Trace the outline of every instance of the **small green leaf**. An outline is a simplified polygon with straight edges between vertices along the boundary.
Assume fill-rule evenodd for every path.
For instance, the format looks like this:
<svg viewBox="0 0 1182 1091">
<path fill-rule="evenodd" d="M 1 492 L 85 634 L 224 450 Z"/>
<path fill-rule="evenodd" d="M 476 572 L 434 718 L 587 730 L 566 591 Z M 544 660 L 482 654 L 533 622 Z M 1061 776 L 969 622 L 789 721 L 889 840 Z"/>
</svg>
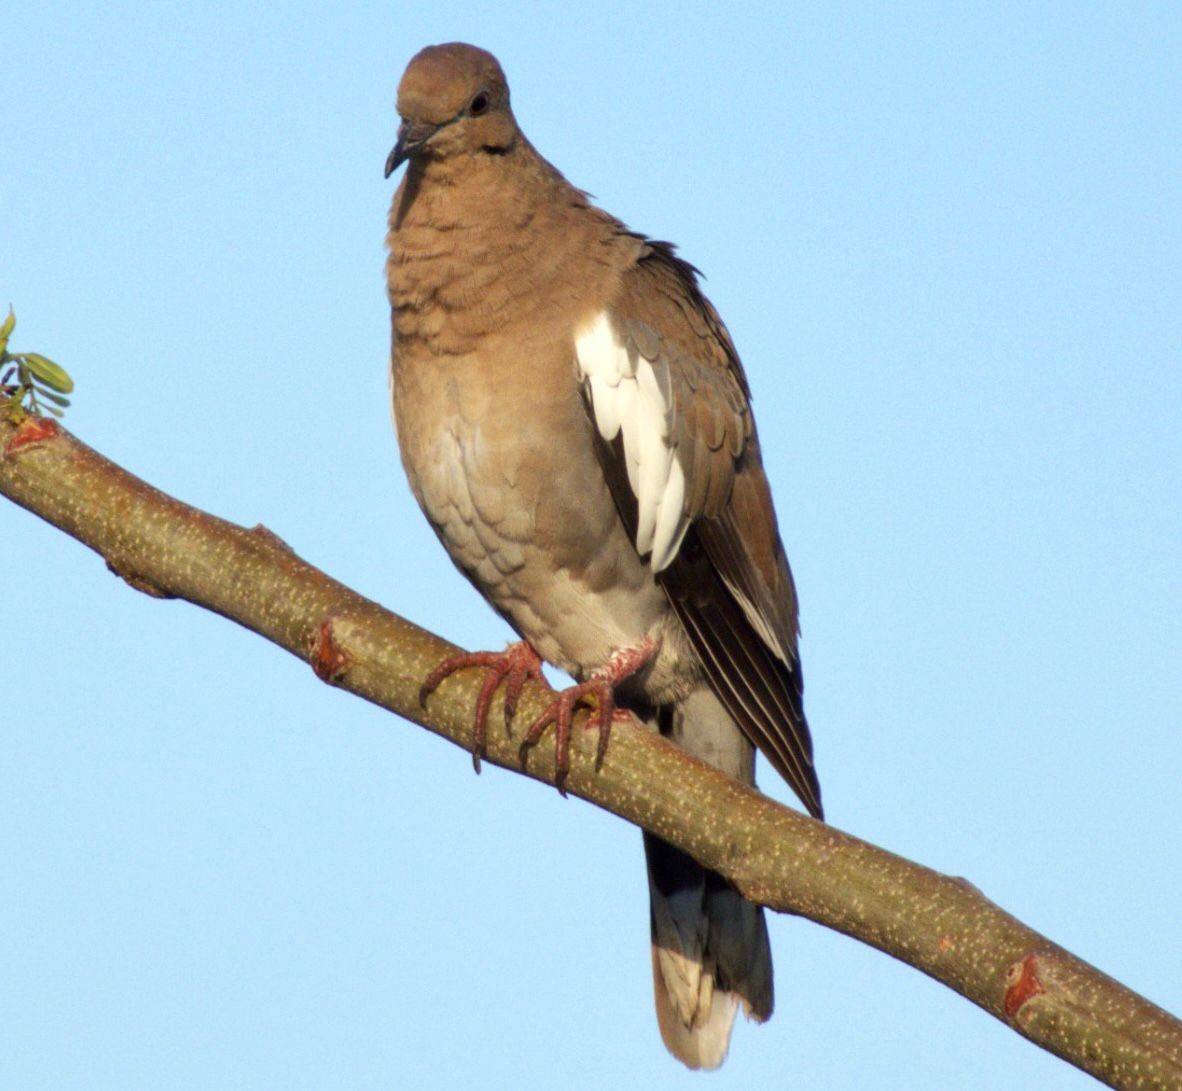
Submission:
<svg viewBox="0 0 1182 1091">
<path fill-rule="evenodd" d="M 34 388 L 38 397 L 46 399 L 62 407 L 67 407 L 71 404 L 69 398 L 51 391 L 40 385 L 35 385 Z"/>
<path fill-rule="evenodd" d="M 22 355 L 26 366 L 32 376 L 46 386 L 63 394 L 68 394 L 72 392 L 74 387 L 73 381 L 64 368 L 45 357 L 35 353 L 29 353 Z"/>
<path fill-rule="evenodd" d="M 10 304 L 8 316 L 0 326 L 0 357 L 6 352 L 9 337 L 15 326 L 15 314 L 13 309 Z"/>
</svg>

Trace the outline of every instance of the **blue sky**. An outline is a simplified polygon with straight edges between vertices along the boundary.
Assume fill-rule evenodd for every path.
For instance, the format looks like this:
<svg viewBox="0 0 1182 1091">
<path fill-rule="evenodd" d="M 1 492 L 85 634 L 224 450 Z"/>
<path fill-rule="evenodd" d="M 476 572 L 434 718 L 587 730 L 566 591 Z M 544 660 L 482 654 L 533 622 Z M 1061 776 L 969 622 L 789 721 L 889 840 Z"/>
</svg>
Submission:
<svg viewBox="0 0 1182 1091">
<path fill-rule="evenodd" d="M 452 569 L 410 501 L 389 429 L 382 250 L 397 77 L 421 45 L 460 38 L 491 48 L 507 68 L 519 120 L 539 150 L 632 227 L 679 243 L 729 324 L 745 363 L 803 610 L 806 696 L 830 820 L 843 829 L 969 881 L 1023 920 L 1168 1008 L 1182 1010 L 1179 904 L 1182 662 L 1182 288 L 1182 15 L 1176 5 L 1123 4 L 501 5 L 10 4 L 6 10 L 0 297 L 19 313 L 14 348 L 45 351 L 70 369 L 79 389 L 66 423 L 89 443 L 163 489 L 231 520 L 268 525 L 307 559 L 393 609 L 469 647 L 501 647 L 509 633 Z M 86 549 L 3 503 L 8 710 L 0 736 L 0 1085 L 16 1088 L 361 1088 L 690 1086 L 660 1045 L 651 1009 L 646 888 L 638 833 L 610 816 L 493 768 L 477 779 L 460 750 L 315 682 L 307 667 L 217 617 L 130 592 Z M 741 1027 L 715 1087 L 1080 1088 L 1095 1085 L 935 983 L 873 951 L 796 919 L 772 921 L 779 1010 L 766 1028 Z"/>
</svg>

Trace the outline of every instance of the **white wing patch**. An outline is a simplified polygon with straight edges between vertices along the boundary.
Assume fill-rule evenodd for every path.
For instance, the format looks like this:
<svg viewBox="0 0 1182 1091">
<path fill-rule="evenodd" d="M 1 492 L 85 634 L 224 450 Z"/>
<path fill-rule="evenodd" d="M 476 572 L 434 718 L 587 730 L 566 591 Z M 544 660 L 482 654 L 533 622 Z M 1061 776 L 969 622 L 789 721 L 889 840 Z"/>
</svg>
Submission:
<svg viewBox="0 0 1182 1091">
<path fill-rule="evenodd" d="M 662 570 L 675 558 L 690 522 L 683 509 L 687 483 L 669 435 L 673 407 L 663 393 L 652 364 L 622 342 L 604 311 L 576 336 L 575 347 L 580 376 L 590 390 L 593 415 L 600 435 L 609 443 L 622 433 L 624 453 L 629 483 L 638 503 L 637 550 L 642 556 L 651 553 L 650 564 L 654 573 Z"/>
</svg>

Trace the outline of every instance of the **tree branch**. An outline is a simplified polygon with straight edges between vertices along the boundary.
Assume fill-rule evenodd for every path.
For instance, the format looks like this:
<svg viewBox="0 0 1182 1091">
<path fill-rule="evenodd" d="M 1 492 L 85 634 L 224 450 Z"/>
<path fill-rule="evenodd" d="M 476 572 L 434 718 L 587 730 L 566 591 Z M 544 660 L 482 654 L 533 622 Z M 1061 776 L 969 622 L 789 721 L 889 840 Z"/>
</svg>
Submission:
<svg viewBox="0 0 1182 1091">
<path fill-rule="evenodd" d="M 1182 1088 L 1182 1022 L 1009 916 L 964 880 L 941 875 L 799 814 L 725 777 L 639 727 L 617 724 L 603 768 L 594 769 L 594 733 L 574 731 L 567 791 L 663 837 L 729 878 L 743 894 L 777 911 L 798 914 L 879 948 L 949 986 L 1030 1040 L 1118 1089 Z M 30 416 L 19 423 L 0 413 L 0 492 L 97 551 L 133 588 L 155 595 L 185 599 L 236 621 L 309 663 L 322 679 L 374 702 L 468 749 L 474 705 L 481 678 L 465 671 L 443 682 L 425 710 L 418 702 L 419 687 L 431 668 L 458 649 L 369 601 L 304 562 L 266 528 L 245 529 L 192 508 L 135 478 L 48 421 Z M 516 741 L 495 729 L 488 736 L 487 760 L 520 772 Z M 526 775 L 553 784 L 553 742 L 549 735 L 531 754 Z M 545 690 L 532 685 L 522 694 L 516 722 L 530 723 L 546 704 Z"/>
</svg>

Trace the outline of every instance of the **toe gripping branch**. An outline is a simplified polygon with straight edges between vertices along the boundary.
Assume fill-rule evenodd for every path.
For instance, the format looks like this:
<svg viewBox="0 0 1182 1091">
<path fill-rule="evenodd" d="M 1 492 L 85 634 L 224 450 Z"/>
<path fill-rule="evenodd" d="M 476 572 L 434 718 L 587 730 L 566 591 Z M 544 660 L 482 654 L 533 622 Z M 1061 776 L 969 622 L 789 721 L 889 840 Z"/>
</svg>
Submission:
<svg viewBox="0 0 1182 1091">
<path fill-rule="evenodd" d="M 529 644 L 523 641 L 512 644 L 502 653 L 488 652 L 464 653 L 444 660 L 426 678 L 420 690 L 419 702 L 424 708 L 431 693 L 450 675 L 464 669 L 483 668 L 486 672 L 478 697 L 475 710 L 472 756 L 475 770 L 479 773 L 486 745 L 488 717 L 494 695 L 503 681 L 505 685 L 504 700 L 504 719 L 507 733 L 511 734 L 511 724 L 522 691 L 526 682 L 532 680 L 550 689 L 542 673 L 542 660 Z"/>
<path fill-rule="evenodd" d="M 420 702 L 424 707 L 430 695 L 445 678 L 460 670 L 479 667 L 486 671 L 475 709 L 472 756 L 475 770 L 479 772 L 486 745 L 489 713 L 496 690 L 504 683 L 504 713 L 506 732 L 511 736 L 511 725 L 524 685 L 531 680 L 545 686 L 555 696 L 528 728 L 519 747 L 519 757 L 523 767 L 527 764 L 528 753 L 540 740 L 551 723 L 555 728 L 556 787 L 564 795 L 570 760 L 570 742 L 574 713 L 580 705 L 592 710 L 587 726 L 599 729 L 595 768 L 600 767 L 606 754 L 612 723 L 617 719 L 628 719 L 632 714 L 615 706 L 614 689 L 620 682 L 636 673 L 654 657 L 658 644 L 647 637 L 640 645 L 617 652 L 602 668 L 594 671 L 585 681 L 555 692 L 543 677 L 541 657 L 526 641 L 511 644 L 504 652 L 466 653 L 444 660 L 428 676 L 420 689 Z"/>
</svg>

